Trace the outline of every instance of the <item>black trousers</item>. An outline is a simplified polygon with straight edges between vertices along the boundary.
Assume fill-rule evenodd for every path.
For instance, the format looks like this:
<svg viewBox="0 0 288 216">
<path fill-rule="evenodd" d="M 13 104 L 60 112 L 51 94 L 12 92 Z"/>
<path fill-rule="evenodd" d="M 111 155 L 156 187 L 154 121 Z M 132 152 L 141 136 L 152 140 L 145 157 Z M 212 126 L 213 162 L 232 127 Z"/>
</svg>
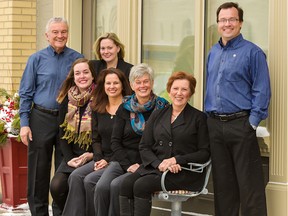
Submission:
<svg viewBox="0 0 288 216">
<path fill-rule="evenodd" d="M 267 216 L 265 189 L 262 167 L 262 163 L 257 139 L 256 132 L 251 126 L 248 118 L 248 116 L 225 122 L 210 117 L 207 119 L 208 124 L 211 148 L 212 167 L 214 190 L 215 214 L 217 216 L 238 216 L 241 207 L 241 215 L 246 216 Z"/>
<path fill-rule="evenodd" d="M 27 197 L 30 210 L 33 216 L 48 216 L 49 192 L 50 175 L 51 169 L 51 164 L 53 151 L 55 148 L 55 171 L 60 163 L 62 159 L 61 150 L 60 151 L 58 131 L 59 131 L 58 117 L 50 114 L 44 113 L 36 109 L 32 109 L 30 117 L 30 127 L 32 132 L 33 140 L 29 143 L 28 148 L 28 190 Z"/>
</svg>

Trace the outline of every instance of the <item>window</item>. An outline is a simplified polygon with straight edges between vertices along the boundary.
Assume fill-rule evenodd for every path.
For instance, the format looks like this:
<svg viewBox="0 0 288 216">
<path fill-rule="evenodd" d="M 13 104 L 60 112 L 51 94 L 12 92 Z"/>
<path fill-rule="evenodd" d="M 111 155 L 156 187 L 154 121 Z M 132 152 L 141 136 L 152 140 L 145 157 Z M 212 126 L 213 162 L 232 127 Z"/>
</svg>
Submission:
<svg viewBox="0 0 288 216">
<path fill-rule="evenodd" d="M 84 57 L 85 56 L 90 59 L 94 59 L 95 57 L 92 48 L 94 43 L 99 36 L 106 32 L 117 32 L 117 0 L 84 0 L 83 3 L 83 39 L 82 43 Z"/>
<path fill-rule="evenodd" d="M 268 55 L 268 16 L 269 0 L 241 0 L 239 5 L 244 11 L 243 20 L 244 18 L 243 26 L 241 32 L 244 38 L 256 44 L 263 49 L 263 51 Z M 216 15 L 216 11 L 218 7 L 222 4 L 226 2 L 225 0 L 214 0 L 212 1 L 206 0 L 206 33 L 207 31 L 206 40 L 206 48 L 207 48 L 205 57 L 207 55 L 209 50 L 212 46 L 214 44 L 219 40 L 219 36 L 217 30 Z"/>
<path fill-rule="evenodd" d="M 190 73 L 194 73 L 194 18 L 193 14 L 194 10 L 194 1 L 188 0 L 144 0 L 142 5 L 143 9 L 142 42 L 142 61 L 150 65 L 154 69 L 155 73 L 154 92 L 158 95 L 168 98 L 166 91 L 166 84 L 168 79 L 172 72 L 177 71 L 185 71 Z"/>
</svg>

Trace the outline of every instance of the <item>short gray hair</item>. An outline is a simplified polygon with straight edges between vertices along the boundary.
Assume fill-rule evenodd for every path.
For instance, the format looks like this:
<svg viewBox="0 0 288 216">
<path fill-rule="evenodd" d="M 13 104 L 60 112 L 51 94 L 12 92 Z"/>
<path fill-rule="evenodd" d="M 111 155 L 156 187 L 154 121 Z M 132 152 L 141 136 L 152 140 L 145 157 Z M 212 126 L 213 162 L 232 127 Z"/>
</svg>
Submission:
<svg viewBox="0 0 288 216">
<path fill-rule="evenodd" d="M 146 74 L 148 74 L 151 81 L 155 80 L 154 79 L 154 71 L 148 64 L 144 63 L 140 63 L 132 67 L 129 75 L 129 79 L 130 83 L 134 83 L 135 79 L 139 78 L 145 75 Z"/>
<path fill-rule="evenodd" d="M 68 31 L 69 29 L 68 21 L 64 18 L 62 17 L 54 17 L 50 19 L 49 19 L 46 25 L 46 34 L 50 29 L 50 25 L 53 23 L 65 23 L 67 25 Z"/>
</svg>

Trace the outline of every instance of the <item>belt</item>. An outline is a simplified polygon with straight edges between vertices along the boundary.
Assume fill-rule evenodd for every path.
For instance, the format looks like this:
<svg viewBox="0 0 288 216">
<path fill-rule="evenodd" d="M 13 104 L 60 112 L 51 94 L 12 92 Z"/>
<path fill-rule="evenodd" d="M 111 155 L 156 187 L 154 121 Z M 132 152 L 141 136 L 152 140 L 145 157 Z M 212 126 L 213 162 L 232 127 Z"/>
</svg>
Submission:
<svg viewBox="0 0 288 216">
<path fill-rule="evenodd" d="M 249 115 L 251 113 L 248 111 L 241 111 L 239 112 L 227 114 L 220 114 L 213 112 L 208 113 L 208 115 L 212 118 L 219 119 L 217 120 L 224 121 L 229 121 L 240 118 L 244 117 Z"/>
<path fill-rule="evenodd" d="M 33 105 L 33 106 L 35 109 L 40 111 L 44 113 L 50 114 L 56 116 L 58 115 L 59 111 L 54 109 L 47 109 L 43 107 L 36 104 Z"/>
</svg>

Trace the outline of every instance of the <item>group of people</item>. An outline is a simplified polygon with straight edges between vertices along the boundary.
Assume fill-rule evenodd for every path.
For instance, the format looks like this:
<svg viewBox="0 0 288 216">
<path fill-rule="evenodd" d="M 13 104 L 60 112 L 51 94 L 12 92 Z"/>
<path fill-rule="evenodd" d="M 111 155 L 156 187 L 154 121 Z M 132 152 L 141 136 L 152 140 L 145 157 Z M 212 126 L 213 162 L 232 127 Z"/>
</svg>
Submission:
<svg viewBox="0 0 288 216">
<path fill-rule="evenodd" d="M 20 112 L 21 126 L 20 135 L 23 143 L 28 145 L 28 192 L 27 196 L 31 214 L 37 216 L 48 216 L 49 188 L 53 199 L 53 215 L 116 216 L 149 216 L 151 211 L 151 194 L 161 190 L 161 174 L 167 170 L 166 185 L 167 190 L 198 190 L 203 180 L 203 173 L 191 173 L 183 169 L 189 162 L 204 163 L 211 157 L 212 163 L 215 200 L 215 216 L 238 216 L 240 211 L 242 215 L 261 216 L 267 215 L 265 191 L 260 154 L 255 131 L 261 120 L 267 118 L 270 93 L 269 73 L 264 53 L 259 47 L 243 38 L 240 32 L 243 22 L 243 11 L 237 3 L 227 2 L 219 7 L 216 14 L 220 41 L 212 47 L 207 60 L 206 92 L 203 112 L 191 106 L 189 102 L 195 91 L 196 81 L 192 74 L 182 71 L 174 71 L 168 81 L 166 87 L 171 103 L 153 93 L 154 71 L 150 66 L 144 63 L 133 65 L 124 61 L 124 46 L 115 33 L 106 33 L 98 38 L 94 45 L 94 51 L 99 60 L 88 60 L 81 54 L 66 46 L 69 30 L 67 21 L 63 18 L 56 17 L 49 20 L 46 27 L 46 36 L 49 46 L 31 56 L 28 61 L 20 85 Z M 53 150 L 55 155 L 55 173 L 50 183 L 50 176 Z"/>
</svg>

